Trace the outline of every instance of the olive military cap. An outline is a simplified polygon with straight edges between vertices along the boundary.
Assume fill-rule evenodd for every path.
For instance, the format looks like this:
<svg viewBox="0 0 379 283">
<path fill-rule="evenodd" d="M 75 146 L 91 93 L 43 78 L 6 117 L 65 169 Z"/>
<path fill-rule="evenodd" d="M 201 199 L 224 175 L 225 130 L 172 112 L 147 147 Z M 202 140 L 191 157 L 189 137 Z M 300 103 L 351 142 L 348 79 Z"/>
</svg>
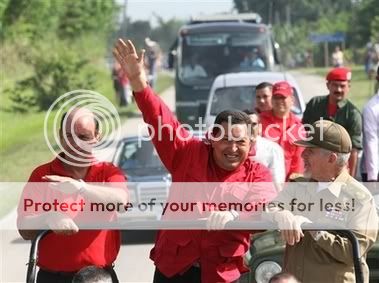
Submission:
<svg viewBox="0 0 379 283">
<path fill-rule="evenodd" d="M 308 136 L 306 140 L 299 140 L 294 142 L 296 145 L 304 147 L 316 147 L 325 149 L 333 152 L 342 153 L 350 153 L 352 149 L 352 143 L 349 135 L 345 128 L 338 124 L 331 121 L 325 120 L 320 120 L 312 123 L 312 129 L 308 132 Z"/>
</svg>

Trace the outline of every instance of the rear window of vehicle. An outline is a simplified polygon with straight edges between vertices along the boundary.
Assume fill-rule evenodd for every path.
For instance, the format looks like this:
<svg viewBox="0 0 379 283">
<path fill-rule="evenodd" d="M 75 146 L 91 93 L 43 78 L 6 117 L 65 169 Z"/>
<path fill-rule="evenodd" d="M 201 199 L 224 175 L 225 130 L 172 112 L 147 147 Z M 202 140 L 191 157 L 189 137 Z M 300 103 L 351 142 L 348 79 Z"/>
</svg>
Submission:
<svg viewBox="0 0 379 283">
<path fill-rule="evenodd" d="M 235 109 L 240 110 L 251 109 L 255 109 L 255 86 L 235 86 L 233 87 L 219 88 L 215 90 L 211 106 L 210 114 L 215 116 L 222 111 L 226 110 Z M 293 88 L 294 94 L 294 105 L 291 111 L 297 115 L 301 114 L 301 110 L 298 93 L 295 88 Z"/>
</svg>

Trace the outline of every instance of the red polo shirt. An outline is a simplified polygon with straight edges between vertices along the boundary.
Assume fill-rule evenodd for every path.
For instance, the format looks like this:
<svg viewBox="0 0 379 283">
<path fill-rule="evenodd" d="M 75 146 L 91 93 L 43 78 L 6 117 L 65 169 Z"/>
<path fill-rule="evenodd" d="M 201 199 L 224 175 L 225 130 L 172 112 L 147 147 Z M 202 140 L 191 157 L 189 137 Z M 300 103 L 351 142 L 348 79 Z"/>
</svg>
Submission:
<svg viewBox="0 0 379 283">
<path fill-rule="evenodd" d="M 46 236 L 40 243 L 39 249 L 38 266 L 45 270 L 67 272 L 75 272 L 88 265 L 94 265 L 102 267 L 113 264 L 118 254 L 120 247 L 120 232 L 117 230 L 81 230 L 72 236 L 59 235 L 52 233 Z M 100 162 L 90 167 L 84 180 L 86 182 L 106 183 L 113 182 L 122 182 L 124 188 L 126 181 L 123 172 L 110 163 Z M 61 161 L 57 157 L 52 161 L 40 166 L 34 170 L 30 177 L 28 182 L 46 182 L 41 178 L 46 175 L 54 175 L 67 176 L 71 177 L 65 170 Z M 34 195 L 30 188 L 33 186 L 25 186 L 21 200 L 28 197 Z M 21 208 L 21 201 L 18 208 L 18 218 L 26 214 Z M 45 194 L 48 198 L 50 192 L 46 191 Z"/>
<path fill-rule="evenodd" d="M 306 137 L 305 130 L 300 120 L 294 114 L 290 113 L 289 117 L 286 119 L 279 118 L 273 115 L 272 111 L 265 111 L 260 114 L 260 120 L 262 124 L 262 135 L 266 138 L 270 139 L 277 143 L 283 148 L 285 156 L 286 180 L 288 180 L 289 176 L 293 173 L 303 173 L 304 168 L 303 161 L 301 157 L 302 152 L 303 148 L 296 146 L 293 142 L 300 139 L 304 139 Z"/>
<path fill-rule="evenodd" d="M 178 137 L 187 137 L 191 134 L 179 123 L 170 110 L 151 88 L 147 87 L 139 93 L 134 93 L 136 102 L 143 115 L 144 121 L 153 127 L 155 134 L 152 141 L 163 163 L 172 175 L 174 184 L 170 190 L 168 202 L 177 202 L 189 198 L 199 203 L 209 201 L 216 202 L 223 202 L 227 199 L 240 203 L 253 203 L 269 201 L 276 196 L 276 190 L 271 184 L 272 180 L 270 172 L 266 167 L 247 158 L 240 166 L 233 171 L 227 171 L 217 166 L 213 158 L 212 146 L 196 138 L 182 139 Z M 158 270 L 168 277 L 185 272 L 195 263 L 199 263 L 201 267 L 201 283 L 210 283 L 233 282 L 239 278 L 241 274 L 249 270 L 244 263 L 244 256 L 249 249 L 250 239 L 250 231 L 205 231 L 193 230 L 189 231 L 179 230 L 161 230 L 158 234 L 155 244 L 150 256 Z M 204 190 L 198 189 L 192 183 L 204 184 L 221 183 L 225 184 L 209 194 Z M 231 186 L 233 182 L 242 183 L 255 183 L 255 186 Z M 251 217 L 252 213 L 247 211 L 240 213 L 240 218 Z M 200 218 L 206 217 L 207 213 L 199 212 L 196 216 Z M 174 139 L 170 138 L 173 129 Z M 180 183 L 188 183 L 189 187 L 186 186 Z M 169 125 L 169 127 L 163 127 L 159 125 Z M 161 137 L 156 133 L 161 133 Z M 191 218 L 195 214 L 190 214 Z"/>
</svg>

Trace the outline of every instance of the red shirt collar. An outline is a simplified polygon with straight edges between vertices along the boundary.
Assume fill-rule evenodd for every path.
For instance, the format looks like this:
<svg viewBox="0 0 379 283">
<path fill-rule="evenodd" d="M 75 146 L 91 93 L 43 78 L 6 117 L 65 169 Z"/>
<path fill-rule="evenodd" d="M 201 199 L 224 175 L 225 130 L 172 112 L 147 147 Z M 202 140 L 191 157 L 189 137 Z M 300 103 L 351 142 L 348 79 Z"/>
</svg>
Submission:
<svg viewBox="0 0 379 283">
<path fill-rule="evenodd" d="M 62 176 L 72 177 L 70 173 L 66 171 L 65 167 L 62 160 L 59 158 L 64 158 L 65 154 L 62 152 L 58 154 L 58 156 L 52 161 L 51 165 L 51 169 L 54 174 Z M 94 158 L 90 166 L 84 179 L 86 181 L 90 181 L 94 173 L 99 166 L 98 164 L 98 160 Z"/>
</svg>

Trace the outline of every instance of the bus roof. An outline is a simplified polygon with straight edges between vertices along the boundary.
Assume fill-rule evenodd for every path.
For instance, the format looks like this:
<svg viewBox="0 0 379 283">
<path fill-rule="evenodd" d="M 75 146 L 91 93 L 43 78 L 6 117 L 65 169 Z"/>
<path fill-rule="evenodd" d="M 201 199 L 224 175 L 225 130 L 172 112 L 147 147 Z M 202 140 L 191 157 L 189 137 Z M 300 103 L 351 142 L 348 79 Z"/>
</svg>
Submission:
<svg viewBox="0 0 379 283">
<path fill-rule="evenodd" d="M 270 27 L 263 24 L 246 23 L 246 22 L 241 23 L 237 22 L 214 22 L 210 23 L 204 23 L 193 25 L 186 25 L 181 28 L 179 33 L 181 36 L 200 33 L 215 32 L 231 32 L 235 31 L 242 32 L 252 32 L 250 31 L 265 32 L 270 31 Z"/>
<path fill-rule="evenodd" d="M 256 13 L 242 13 L 238 14 L 223 14 L 205 15 L 193 16 L 191 19 L 190 24 L 208 23 L 215 22 L 241 22 L 256 23 L 260 23 L 262 19 L 260 15 Z"/>
</svg>

